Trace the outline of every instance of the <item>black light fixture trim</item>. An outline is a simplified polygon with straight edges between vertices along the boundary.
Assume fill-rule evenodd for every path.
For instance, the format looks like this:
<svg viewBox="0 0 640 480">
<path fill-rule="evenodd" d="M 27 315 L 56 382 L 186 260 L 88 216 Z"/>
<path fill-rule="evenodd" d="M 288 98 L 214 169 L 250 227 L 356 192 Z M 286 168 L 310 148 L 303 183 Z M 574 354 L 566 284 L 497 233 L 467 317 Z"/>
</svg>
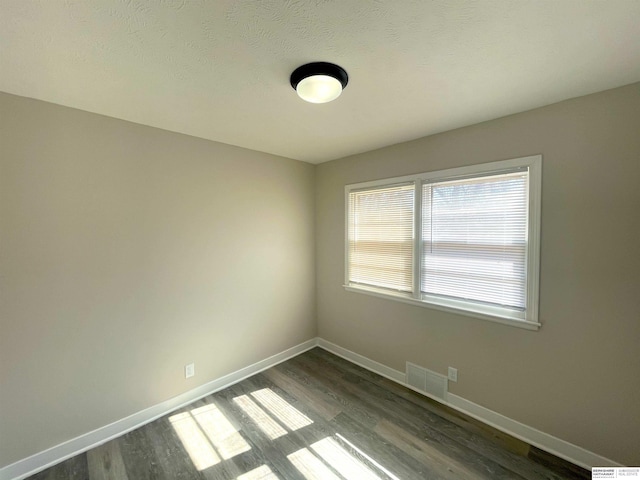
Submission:
<svg viewBox="0 0 640 480">
<path fill-rule="evenodd" d="M 341 67 L 332 63 L 322 62 L 315 62 L 303 65 L 294 70 L 290 78 L 290 83 L 294 90 L 296 89 L 299 82 L 308 77 L 316 75 L 324 75 L 332 77 L 340 81 L 343 90 L 348 83 L 348 73 Z"/>
</svg>

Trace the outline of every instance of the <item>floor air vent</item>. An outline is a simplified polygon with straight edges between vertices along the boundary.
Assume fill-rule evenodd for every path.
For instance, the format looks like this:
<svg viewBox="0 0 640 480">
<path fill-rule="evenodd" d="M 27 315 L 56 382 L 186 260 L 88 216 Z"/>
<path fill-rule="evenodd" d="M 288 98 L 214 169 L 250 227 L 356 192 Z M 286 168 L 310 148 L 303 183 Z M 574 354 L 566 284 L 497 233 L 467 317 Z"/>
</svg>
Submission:
<svg viewBox="0 0 640 480">
<path fill-rule="evenodd" d="M 419 391 L 440 399 L 446 400 L 447 386 L 448 384 L 446 376 L 436 373 L 414 364 L 407 362 L 406 365 L 406 376 L 408 385 Z"/>
</svg>

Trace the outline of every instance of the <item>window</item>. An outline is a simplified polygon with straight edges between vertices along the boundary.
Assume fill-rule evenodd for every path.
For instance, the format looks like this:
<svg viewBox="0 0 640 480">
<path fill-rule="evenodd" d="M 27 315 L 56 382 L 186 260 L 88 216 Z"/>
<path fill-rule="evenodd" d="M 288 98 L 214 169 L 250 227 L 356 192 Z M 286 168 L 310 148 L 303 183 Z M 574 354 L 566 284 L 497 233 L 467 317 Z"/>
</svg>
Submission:
<svg viewBox="0 0 640 480">
<path fill-rule="evenodd" d="M 539 327 L 537 315 L 541 168 L 541 155 L 346 186 L 347 226 L 345 289 L 380 296 L 424 306 L 446 310 L 533 329 Z"/>
</svg>

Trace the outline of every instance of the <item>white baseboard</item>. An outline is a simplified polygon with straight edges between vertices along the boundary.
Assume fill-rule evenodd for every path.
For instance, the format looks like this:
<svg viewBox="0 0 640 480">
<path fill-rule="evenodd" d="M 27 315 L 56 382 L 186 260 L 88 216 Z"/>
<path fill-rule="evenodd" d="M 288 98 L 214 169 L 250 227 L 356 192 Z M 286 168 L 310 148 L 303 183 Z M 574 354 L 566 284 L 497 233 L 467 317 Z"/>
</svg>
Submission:
<svg viewBox="0 0 640 480">
<path fill-rule="evenodd" d="M 178 396 L 82 435 L 21 460 L 0 469 L 0 480 L 21 480 L 40 471 L 140 427 L 175 410 L 185 406 L 199 399 L 239 382 L 244 379 L 285 361 L 317 346 L 318 342 L 317 337 L 309 340 L 263 360 L 195 388 Z"/>
<path fill-rule="evenodd" d="M 620 464 L 597 454 L 512 419 L 454 394 L 448 393 L 446 402 L 432 395 L 425 395 L 450 407 L 523 441 L 563 459 L 589 470 L 594 466 L 621 466 Z M 406 374 L 318 337 L 318 346 L 349 361 L 424 395 L 425 393 L 415 389 L 406 383 Z"/>
<path fill-rule="evenodd" d="M 407 387 L 405 374 L 373 360 L 320 338 L 314 338 L 261 361 L 207 383 L 159 404 L 16 462 L 0 469 L 0 480 L 20 480 L 131 431 L 206 396 L 228 387 L 262 371 L 285 361 L 317 346 L 362 367 Z M 427 395 L 437 401 L 483 422 L 495 428 L 559 457 L 587 469 L 593 466 L 621 466 L 618 463 L 502 415 L 449 392 L 446 401 Z"/>
<path fill-rule="evenodd" d="M 406 385 L 406 374 L 391 368 L 373 360 L 332 343 L 321 338 L 318 338 L 317 345 L 326 350 L 355 364 L 380 375 L 403 385 Z"/>
<path fill-rule="evenodd" d="M 506 433 L 545 451 L 589 470 L 595 466 L 623 466 L 618 463 L 563 440 L 512 419 L 449 392 L 447 404 L 451 407 Z"/>
</svg>

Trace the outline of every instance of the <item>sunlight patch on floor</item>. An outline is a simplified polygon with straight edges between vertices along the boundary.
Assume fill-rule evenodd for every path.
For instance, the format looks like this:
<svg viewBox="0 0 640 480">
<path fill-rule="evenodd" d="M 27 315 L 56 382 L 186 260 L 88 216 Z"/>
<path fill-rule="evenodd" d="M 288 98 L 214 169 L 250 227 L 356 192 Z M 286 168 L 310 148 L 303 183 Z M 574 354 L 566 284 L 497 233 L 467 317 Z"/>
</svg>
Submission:
<svg viewBox="0 0 640 480">
<path fill-rule="evenodd" d="M 393 480 L 400 480 L 399 478 L 360 449 L 352 443 L 350 442 L 344 437 L 338 433 L 336 433 L 336 437 L 343 443 L 347 445 L 354 450 L 360 455 L 368 460 L 369 462 L 382 471 Z"/>
<path fill-rule="evenodd" d="M 201 471 L 244 452 L 249 451 L 251 448 L 236 428 L 219 409 L 215 404 L 209 404 L 192 410 L 171 416 L 169 420 L 195 467 Z"/>
<path fill-rule="evenodd" d="M 168 417 L 171 423 L 196 468 L 201 471 L 252 449 L 240 433 L 240 429 L 233 424 L 215 404 L 208 404 Z M 306 480 L 366 480 L 399 479 L 341 435 L 336 433 L 288 455 L 287 458 Z M 245 395 L 234 397 L 233 402 L 252 420 L 269 439 L 275 440 L 289 433 L 284 426 L 293 431 L 308 426 L 314 422 L 269 388 L 264 388 Z M 263 465 L 237 477 L 237 480 L 278 480 L 279 478 L 267 465 Z"/>
<path fill-rule="evenodd" d="M 279 480 L 279 477 L 275 475 L 267 465 L 263 465 L 237 477 L 237 480 Z"/>
<path fill-rule="evenodd" d="M 238 431 L 219 409 L 216 405 L 210 404 L 205 406 L 191 410 L 191 414 L 201 428 L 214 446 L 218 454 L 225 460 L 252 449 Z"/>
<path fill-rule="evenodd" d="M 251 399 L 246 395 L 242 395 L 233 399 L 233 400 L 258 426 L 268 437 L 272 440 L 287 434 L 287 431 L 270 416 Z"/>
<path fill-rule="evenodd" d="M 310 419 L 295 408 L 269 388 L 265 388 L 251 393 L 251 396 L 256 399 L 259 403 L 291 430 L 297 430 L 313 423 Z"/>
<path fill-rule="evenodd" d="M 333 438 L 327 437 L 311 445 L 312 450 L 327 463 L 333 467 L 337 472 L 348 480 L 382 480 L 380 476 L 376 475 L 370 468 L 357 458 L 352 455 L 345 449 Z"/>
<path fill-rule="evenodd" d="M 169 420 L 185 448 L 195 467 L 200 471 L 215 465 L 220 462 L 220 458 L 216 453 L 211 443 L 189 412 L 184 412 L 170 417 Z"/>
<path fill-rule="evenodd" d="M 308 480 L 341 480 L 329 467 L 306 448 L 303 448 L 287 456 L 287 457 L 300 473 Z"/>
</svg>

